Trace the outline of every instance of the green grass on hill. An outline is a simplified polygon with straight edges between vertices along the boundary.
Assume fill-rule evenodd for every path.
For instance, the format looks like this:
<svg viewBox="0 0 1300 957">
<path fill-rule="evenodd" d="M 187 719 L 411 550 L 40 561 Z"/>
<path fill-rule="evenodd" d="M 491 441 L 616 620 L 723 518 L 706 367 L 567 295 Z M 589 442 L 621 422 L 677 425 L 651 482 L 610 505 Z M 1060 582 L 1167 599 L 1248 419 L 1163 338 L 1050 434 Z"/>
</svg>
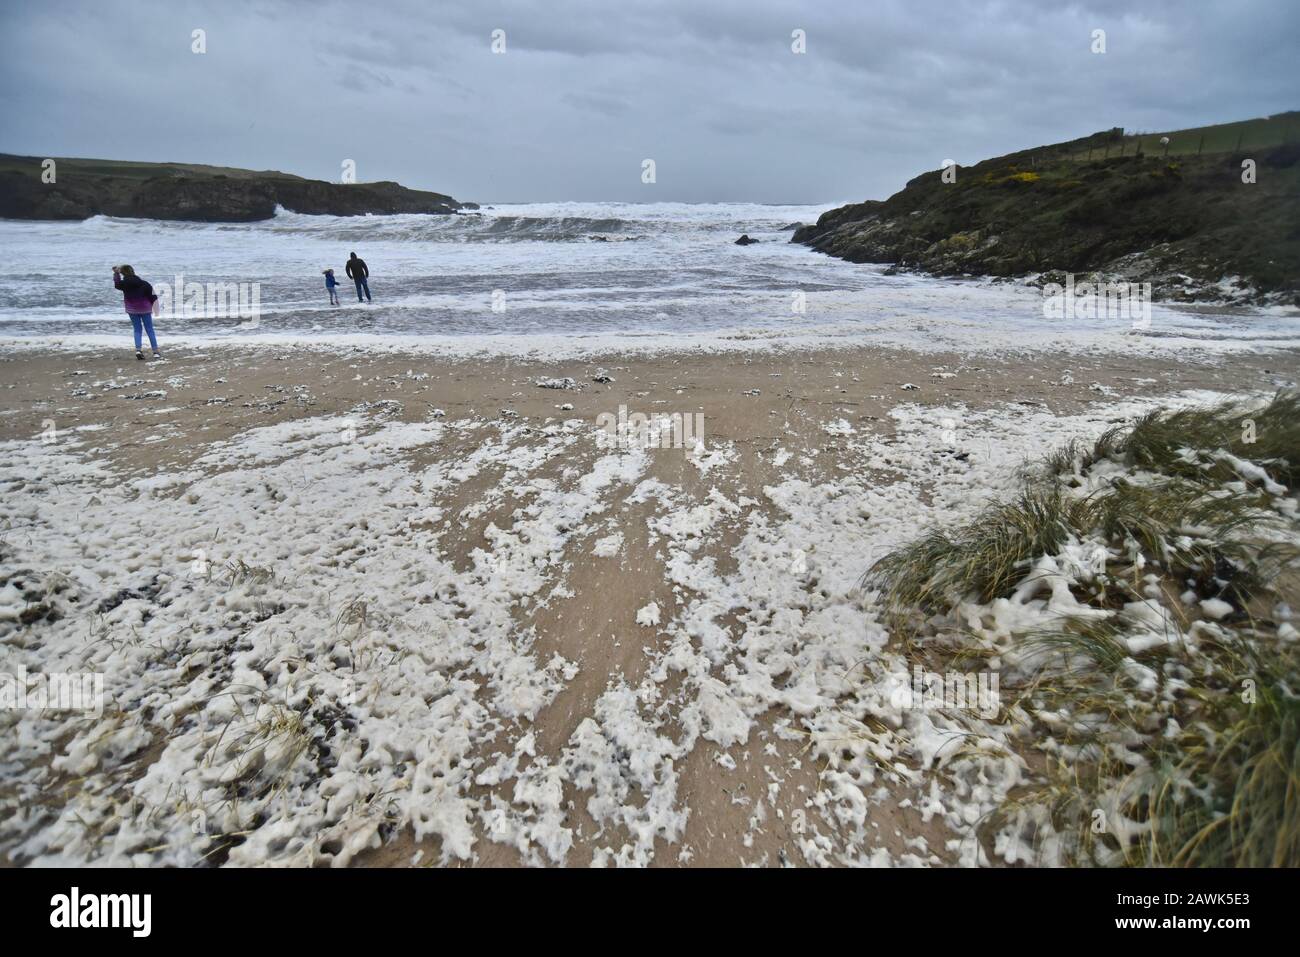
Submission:
<svg viewBox="0 0 1300 957">
<path fill-rule="evenodd" d="M 201 164 L 140 162 L 64 157 L 50 157 L 55 160 L 59 176 L 111 176 L 117 179 L 145 181 L 159 176 L 222 176 L 233 179 L 274 178 L 301 180 L 302 177 L 273 170 L 259 171 Z M 15 172 L 34 177 L 40 177 L 43 158 L 0 153 L 0 173 Z"/>
<path fill-rule="evenodd" d="M 1137 282 L 1151 282 L 1154 297 L 1179 301 L 1234 299 L 1300 303 L 1300 111 L 1272 117 L 1166 133 L 1127 135 L 1118 127 L 1066 142 L 1035 147 L 957 167 L 949 178 L 938 169 L 921 173 L 888 199 L 848 205 L 823 214 L 816 224 L 798 229 L 791 239 L 852 262 L 884 263 L 940 275 L 1039 276 L 1099 272 Z M 1247 160 L 1254 160 L 1254 179 L 1243 178 Z M 1160 138 L 1170 139 L 1166 157 Z"/>
<path fill-rule="evenodd" d="M 1300 140 L 1300 111 L 1292 111 L 1267 117 L 1179 130 L 1158 132 L 1121 132 L 1117 130 L 1097 134 L 1056 147 L 1046 147 L 1048 151 L 1060 150 L 1067 158 L 1080 162 L 1122 155 L 1171 156 L 1205 155 L 1267 149 Z M 1167 147 L 1160 142 L 1163 137 L 1170 138 Z"/>
</svg>

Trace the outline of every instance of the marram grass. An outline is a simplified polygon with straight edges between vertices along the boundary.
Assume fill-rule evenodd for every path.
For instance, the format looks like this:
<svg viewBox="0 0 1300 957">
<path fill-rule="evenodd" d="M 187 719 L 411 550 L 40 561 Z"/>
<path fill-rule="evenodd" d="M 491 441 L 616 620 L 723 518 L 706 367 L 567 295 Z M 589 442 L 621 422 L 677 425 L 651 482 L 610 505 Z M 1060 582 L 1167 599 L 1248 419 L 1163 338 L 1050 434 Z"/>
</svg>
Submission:
<svg viewBox="0 0 1300 957">
<path fill-rule="evenodd" d="M 918 636 L 934 652 L 945 615 L 961 601 L 987 602 L 1011 595 L 1040 557 L 1057 555 L 1067 543 L 1092 543 L 1105 549 L 1105 571 L 1071 588 L 1077 600 L 1093 611 L 1011 639 L 1027 679 L 1012 695 L 1035 777 L 982 825 L 985 848 L 1000 828 L 1028 834 L 1047 858 L 1068 863 L 1139 866 L 1300 866 L 1300 639 L 1270 611 L 1279 602 L 1294 598 L 1300 527 L 1293 513 L 1275 507 L 1279 484 L 1289 497 L 1300 476 L 1300 392 L 1282 392 L 1265 404 L 1242 402 L 1148 413 L 1130 427 L 1113 427 L 1090 445 L 1073 442 L 1025 473 L 1025 486 L 1015 501 L 990 507 L 969 525 L 932 531 L 877 562 L 864 577 L 910 649 Z M 1161 605 L 1176 629 L 1171 641 L 1130 646 L 1126 637 L 1135 626 L 1116 611 L 1137 602 Z M 1198 602 L 1207 598 L 1228 602 L 1233 612 L 1218 620 L 1198 620 Z M 972 639 L 955 650 L 956 658 L 989 654 Z M 1140 687 L 1136 674 L 1155 681 Z"/>
</svg>

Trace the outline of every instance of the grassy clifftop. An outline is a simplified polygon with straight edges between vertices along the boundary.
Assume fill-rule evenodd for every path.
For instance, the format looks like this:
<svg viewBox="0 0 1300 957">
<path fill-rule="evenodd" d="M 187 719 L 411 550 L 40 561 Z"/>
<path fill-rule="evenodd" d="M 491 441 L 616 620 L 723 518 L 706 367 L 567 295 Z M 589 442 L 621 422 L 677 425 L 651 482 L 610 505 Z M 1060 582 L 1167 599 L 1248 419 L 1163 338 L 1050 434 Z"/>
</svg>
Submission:
<svg viewBox="0 0 1300 957">
<path fill-rule="evenodd" d="M 43 182 L 43 159 L 0 154 L 0 217 L 23 219 L 82 219 L 99 214 L 137 218 L 222 222 L 243 222 L 271 218 L 277 205 L 301 213 L 344 215 L 395 213 L 447 214 L 476 205 L 460 203 L 445 194 L 408 189 L 394 182 L 334 184 L 275 171 L 257 171 L 195 164 L 151 163 L 55 157 L 55 182 Z"/>
<path fill-rule="evenodd" d="M 1266 298 L 1300 302 L 1300 112 L 1270 118 L 1160 134 L 1126 135 L 1118 128 L 1061 144 L 1027 150 L 955 168 L 955 182 L 945 182 L 940 170 L 921 174 L 888 199 L 843 206 L 796 232 L 792 240 L 850 261 L 894 264 L 943 275 L 973 274 L 1011 277 L 1053 272 L 1100 273 L 1132 281 L 1151 281 L 1156 297 L 1173 300 Z M 1243 182 L 1244 161 L 1254 161 L 1254 183 Z M 1220 283 L 1236 276 L 1242 283 Z"/>
</svg>

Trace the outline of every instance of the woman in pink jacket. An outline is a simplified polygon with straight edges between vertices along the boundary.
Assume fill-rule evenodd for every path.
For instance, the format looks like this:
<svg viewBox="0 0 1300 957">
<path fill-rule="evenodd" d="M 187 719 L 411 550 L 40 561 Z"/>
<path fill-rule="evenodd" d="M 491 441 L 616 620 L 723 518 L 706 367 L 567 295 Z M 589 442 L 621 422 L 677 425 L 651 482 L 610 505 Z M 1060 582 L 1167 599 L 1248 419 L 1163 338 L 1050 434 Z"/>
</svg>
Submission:
<svg viewBox="0 0 1300 957">
<path fill-rule="evenodd" d="M 152 321 L 152 308 L 158 297 L 153 293 L 151 284 L 137 276 L 131 265 L 113 266 L 114 286 L 123 293 L 125 310 L 132 320 L 137 359 L 141 360 L 145 359 L 142 349 L 142 330 L 147 332 L 154 358 L 161 358 L 158 348 Z"/>
</svg>

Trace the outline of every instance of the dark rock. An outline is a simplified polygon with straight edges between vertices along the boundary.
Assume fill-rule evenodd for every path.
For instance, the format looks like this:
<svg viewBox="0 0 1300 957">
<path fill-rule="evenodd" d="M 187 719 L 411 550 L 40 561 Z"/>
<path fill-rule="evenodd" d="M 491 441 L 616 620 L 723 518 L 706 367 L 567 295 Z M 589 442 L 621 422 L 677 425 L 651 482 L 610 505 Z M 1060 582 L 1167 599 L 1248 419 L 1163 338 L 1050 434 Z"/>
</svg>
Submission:
<svg viewBox="0 0 1300 957">
<path fill-rule="evenodd" d="M 743 234 L 740 238 L 735 241 L 736 245 L 746 246 L 760 242 L 759 240 L 753 239 L 746 234 Z"/>
<path fill-rule="evenodd" d="M 443 194 L 409 189 L 393 182 L 339 184 L 307 179 L 273 171 L 261 172 L 179 164 L 153 164 L 74 159 L 57 159 L 55 183 L 42 183 L 40 158 L 0 155 L 0 217 L 20 219 L 81 219 L 100 214 L 119 217 L 208 222 L 248 222 L 272 218 L 277 206 L 299 213 L 348 216 L 352 215 L 405 213 L 446 214 L 479 207 L 475 204 L 461 203 Z"/>
<path fill-rule="evenodd" d="M 1183 300 L 1221 299 L 1223 276 L 1241 276 L 1246 282 L 1233 294 L 1238 301 L 1291 299 L 1300 280 L 1300 143 L 1247 151 L 1267 173 L 1248 186 L 1241 182 L 1241 155 L 1222 153 L 1134 156 L 1131 140 L 1127 156 L 1106 156 L 1120 143 L 1114 130 L 1077 141 L 1020 152 L 957 168 L 955 182 L 944 183 L 938 170 L 924 173 L 888 199 L 848 205 L 824 213 L 815 224 L 797 228 L 790 240 L 851 262 L 881 264 L 948 276 L 974 275 L 1003 278 L 1041 274 L 1040 282 L 1064 282 L 1064 274 L 1098 273 L 1116 281 L 1151 282 L 1158 296 Z"/>
</svg>

